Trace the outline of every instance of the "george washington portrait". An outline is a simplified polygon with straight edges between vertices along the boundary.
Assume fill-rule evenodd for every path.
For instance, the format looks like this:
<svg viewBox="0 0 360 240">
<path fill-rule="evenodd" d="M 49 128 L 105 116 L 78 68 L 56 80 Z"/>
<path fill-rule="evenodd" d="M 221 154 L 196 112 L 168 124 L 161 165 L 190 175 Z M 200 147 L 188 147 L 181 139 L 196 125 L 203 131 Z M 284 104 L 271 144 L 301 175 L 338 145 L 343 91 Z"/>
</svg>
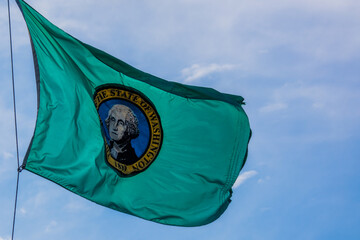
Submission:
<svg viewBox="0 0 360 240">
<path fill-rule="evenodd" d="M 108 115 L 105 121 L 109 133 L 110 139 L 110 144 L 109 144 L 111 156 L 116 160 L 122 163 L 127 165 L 132 164 L 138 160 L 138 156 L 136 154 L 134 149 L 131 144 L 131 140 L 137 138 L 139 135 L 138 119 L 132 110 L 128 107 L 120 104 L 116 104 L 108 111 Z"/>
</svg>

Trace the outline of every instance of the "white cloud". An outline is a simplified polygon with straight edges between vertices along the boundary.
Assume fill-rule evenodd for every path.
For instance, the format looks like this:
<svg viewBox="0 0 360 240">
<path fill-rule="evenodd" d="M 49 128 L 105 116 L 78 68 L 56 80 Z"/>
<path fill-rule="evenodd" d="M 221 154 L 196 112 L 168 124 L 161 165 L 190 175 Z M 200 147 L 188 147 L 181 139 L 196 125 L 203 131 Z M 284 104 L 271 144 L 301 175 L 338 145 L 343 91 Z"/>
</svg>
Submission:
<svg viewBox="0 0 360 240">
<path fill-rule="evenodd" d="M 2 153 L 2 154 L 4 158 L 4 159 L 8 159 L 16 157 L 11 153 L 5 151 L 5 152 Z"/>
<path fill-rule="evenodd" d="M 261 210 L 259 211 L 263 212 L 267 212 L 273 209 L 269 207 L 264 207 L 259 209 Z"/>
<path fill-rule="evenodd" d="M 275 113 L 277 123 L 289 126 L 297 121 L 297 128 L 300 134 L 295 136 L 300 140 L 311 141 L 316 142 L 330 140 L 338 140 L 350 137 L 357 133 L 360 129 L 359 125 L 360 113 L 360 108 L 356 107 L 360 100 L 360 89 L 355 87 L 353 88 L 345 85 L 331 84 L 321 84 L 299 82 L 287 83 L 274 91 L 268 102 L 258 109 L 259 113 Z M 303 140 L 300 135 L 304 137 Z"/>
<path fill-rule="evenodd" d="M 27 201 L 30 202 L 34 209 L 35 208 L 36 208 L 44 206 L 51 201 L 54 197 L 55 196 L 51 196 L 48 192 L 43 191 L 39 192 Z"/>
<path fill-rule="evenodd" d="M 182 76 L 185 78 L 184 81 L 185 83 L 189 83 L 199 79 L 216 72 L 221 72 L 231 70 L 235 68 L 237 66 L 230 64 L 222 64 L 224 65 L 216 64 L 211 64 L 202 66 L 198 64 L 194 64 L 190 67 L 186 68 L 181 71 Z"/>
<path fill-rule="evenodd" d="M 25 27 L 25 23 L 22 16 L 19 11 L 17 6 L 15 2 L 11 1 L 11 9 L 10 7 L 11 14 L 12 38 L 13 48 L 14 50 L 21 45 L 29 44 L 29 39 L 27 31 Z M 8 63 L 10 62 L 10 47 L 9 36 L 8 15 L 7 6 L 0 4 L 0 34 L 3 38 L 0 38 L 0 56 L 7 57 Z"/>
<path fill-rule="evenodd" d="M 259 111 L 263 113 L 268 113 L 277 111 L 286 109 L 288 107 L 287 104 L 286 104 L 282 102 L 274 102 L 276 103 L 269 104 L 263 107 L 261 107 Z"/>
<path fill-rule="evenodd" d="M 268 112 L 281 109 L 288 108 L 296 110 L 295 105 L 300 104 L 307 107 L 309 111 L 321 112 L 323 114 L 327 117 L 331 117 L 333 119 L 340 118 L 343 116 L 355 116 L 360 117 L 360 108 L 354 108 L 355 103 L 360 102 L 360 89 L 353 88 L 353 89 L 346 86 L 339 86 L 327 84 L 326 85 L 314 84 L 309 84 L 298 82 L 286 83 L 281 87 L 274 90 L 271 103 L 267 104 L 259 109 L 260 112 Z"/>
<path fill-rule="evenodd" d="M 23 215 L 25 215 L 27 213 L 26 209 L 22 207 L 22 208 L 19 209 L 19 213 Z"/>
<path fill-rule="evenodd" d="M 295 62 L 283 62 L 282 66 L 288 71 L 294 72 L 294 70 L 304 72 L 309 65 L 319 66 L 323 63 L 356 57 L 360 52 L 360 33 L 354 31 L 360 22 L 356 9 L 360 4 L 356 1 L 298 1 L 244 1 L 228 0 L 224 2 L 212 0 L 176 1 L 157 3 L 157 1 L 150 1 L 138 3 L 136 1 L 126 4 L 122 1 L 111 0 L 103 2 L 92 1 L 40 1 L 29 1 L 40 13 L 81 40 L 92 43 L 116 56 L 123 53 L 126 46 L 131 46 L 139 52 L 133 53 L 138 61 L 145 61 L 152 56 L 161 53 L 168 53 L 168 59 L 188 58 L 200 63 L 209 59 L 224 62 L 233 62 L 240 63 L 243 68 L 250 73 L 259 75 L 274 74 L 279 75 L 283 73 L 276 64 L 283 58 L 283 54 L 294 54 Z M 192 74 L 185 76 L 185 82 L 190 82 L 203 77 L 201 71 L 197 71 Z M 18 43 L 28 42 L 26 31 L 21 31 L 15 38 Z M 14 25 L 21 25 L 17 19 Z M 21 40 L 21 36 L 25 36 L 26 40 Z M 117 12 L 122 8 L 121 15 Z"/>
<path fill-rule="evenodd" d="M 270 177 L 268 176 L 264 178 L 259 178 L 257 182 L 260 184 L 264 183 L 265 182 L 270 180 Z"/>
<path fill-rule="evenodd" d="M 2 137 L 0 139 L 0 181 L 2 181 L 10 176 L 15 173 L 17 168 L 16 143 L 15 136 L 14 117 L 11 90 L 10 80 L 6 83 L 4 83 L 4 89 L 0 89 L 0 110 L 1 114 L 0 123 L 0 132 Z M 19 155 L 19 159 L 20 163 L 21 163 L 31 135 L 33 131 L 34 119 L 32 119 L 26 114 L 20 110 L 24 105 L 22 104 L 20 96 L 17 100 L 17 119 L 18 133 Z M 23 99 L 24 102 L 28 101 L 28 98 Z M 21 91 L 17 92 L 21 94 Z"/>
<path fill-rule="evenodd" d="M 45 232 L 50 233 L 48 232 L 52 232 L 57 229 L 58 223 L 55 221 L 53 220 L 46 226 L 45 231 Z"/>
<path fill-rule="evenodd" d="M 71 201 L 67 203 L 64 207 L 64 209 L 70 212 L 75 212 L 84 211 L 88 209 L 88 208 L 84 203 L 84 201 L 78 200 L 71 200 Z"/>
<path fill-rule="evenodd" d="M 1 114 L 0 123 L 0 130 L 1 134 L 0 143 L 0 181 L 6 179 L 11 176 L 11 174 L 15 172 L 17 167 L 16 161 L 16 157 L 14 153 L 15 151 L 14 122 L 13 124 L 12 112 L 10 108 L 4 106 L 5 99 L 1 95 L 0 100 L 0 110 Z"/>
<path fill-rule="evenodd" d="M 247 171 L 240 174 L 234 184 L 232 188 L 235 189 L 245 182 L 246 180 L 251 178 L 258 174 L 258 172 L 254 170 L 250 170 L 252 171 Z"/>
<path fill-rule="evenodd" d="M 11 240 L 11 238 L 9 237 L 1 237 L 0 235 L 0 240 Z"/>
<path fill-rule="evenodd" d="M 59 191 L 61 190 L 54 186 L 49 185 L 49 183 L 45 182 L 43 182 L 45 181 L 41 179 L 37 182 L 33 181 L 32 184 L 32 189 L 31 193 L 23 193 L 25 194 L 29 194 L 25 201 L 22 202 L 20 212 L 22 214 L 26 214 L 30 216 L 34 216 L 42 214 L 49 207 L 56 202 L 56 200 L 59 196 Z"/>
</svg>

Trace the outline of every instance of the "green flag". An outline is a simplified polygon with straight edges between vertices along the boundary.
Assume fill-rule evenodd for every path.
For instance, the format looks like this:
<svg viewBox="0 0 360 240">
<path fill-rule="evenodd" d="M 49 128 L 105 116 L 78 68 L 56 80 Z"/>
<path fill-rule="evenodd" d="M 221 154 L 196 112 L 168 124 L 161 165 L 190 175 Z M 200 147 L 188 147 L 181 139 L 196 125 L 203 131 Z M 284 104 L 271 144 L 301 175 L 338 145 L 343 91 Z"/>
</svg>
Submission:
<svg viewBox="0 0 360 240">
<path fill-rule="evenodd" d="M 38 95 L 38 112 L 35 131 L 23 164 L 23 168 L 50 180 L 83 197 L 101 205 L 159 223 L 184 226 L 195 226 L 207 224 L 218 218 L 225 210 L 230 202 L 231 188 L 245 162 L 250 132 L 248 119 L 241 106 L 243 102 L 243 97 L 220 93 L 210 88 L 195 87 L 167 81 L 143 72 L 109 55 L 74 38 L 52 24 L 23 1 L 17 0 L 26 22 L 30 35 L 34 58 Z"/>
</svg>

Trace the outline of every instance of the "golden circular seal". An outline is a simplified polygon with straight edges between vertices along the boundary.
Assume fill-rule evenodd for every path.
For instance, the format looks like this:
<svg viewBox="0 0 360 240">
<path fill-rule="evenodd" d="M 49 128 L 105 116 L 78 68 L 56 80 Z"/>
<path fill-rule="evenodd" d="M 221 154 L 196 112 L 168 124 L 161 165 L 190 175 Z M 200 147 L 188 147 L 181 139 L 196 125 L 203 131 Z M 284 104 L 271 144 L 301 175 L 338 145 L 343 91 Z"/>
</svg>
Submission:
<svg viewBox="0 0 360 240">
<path fill-rule="evenodd" d="M 151 101 L 143 94 L 136 90 L 117 86 L 105 86 L 97 89 L 94 95 L 94 102 L 99 115 L 103 135 L 105 144 L 106 154 L 106 160 L 108 164 L 122 176 L 133 176 L 147 169 L 154 161 L 157 157 L 161 148 L 163 136 L 163 132 L 159 115 Z"/>
</svg>

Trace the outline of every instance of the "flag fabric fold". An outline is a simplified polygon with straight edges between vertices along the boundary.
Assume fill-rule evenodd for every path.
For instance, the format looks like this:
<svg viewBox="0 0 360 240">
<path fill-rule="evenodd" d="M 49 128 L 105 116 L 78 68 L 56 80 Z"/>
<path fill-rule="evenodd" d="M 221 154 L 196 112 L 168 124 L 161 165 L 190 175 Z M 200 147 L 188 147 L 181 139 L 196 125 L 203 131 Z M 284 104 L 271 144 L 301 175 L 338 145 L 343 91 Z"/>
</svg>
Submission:
<svg viewBox="0 0 360 240">
<path fill-rule="evenodd" d="M 224 212 L 230 202 L 231 188 L 246 160 L 248 143 L 251 133 L 248 119 L 242 108 L 243 98 L 239 96 L 224 94 L 209 88 L 190 86 L 164 80 L 143 72 L 104 52 L 82 42 L 71 36 L 51 23 L 22 0 L 16 0 L 29 30 L 34 59 L 38 96 L 38 112 L 34 134 L 23 163 L 23 168 L 52 181 L 78 195 L 104 206 L 149 220 L 165 224 L 184 226 L 198 226 L 212 222 Z"/>
</svg>

